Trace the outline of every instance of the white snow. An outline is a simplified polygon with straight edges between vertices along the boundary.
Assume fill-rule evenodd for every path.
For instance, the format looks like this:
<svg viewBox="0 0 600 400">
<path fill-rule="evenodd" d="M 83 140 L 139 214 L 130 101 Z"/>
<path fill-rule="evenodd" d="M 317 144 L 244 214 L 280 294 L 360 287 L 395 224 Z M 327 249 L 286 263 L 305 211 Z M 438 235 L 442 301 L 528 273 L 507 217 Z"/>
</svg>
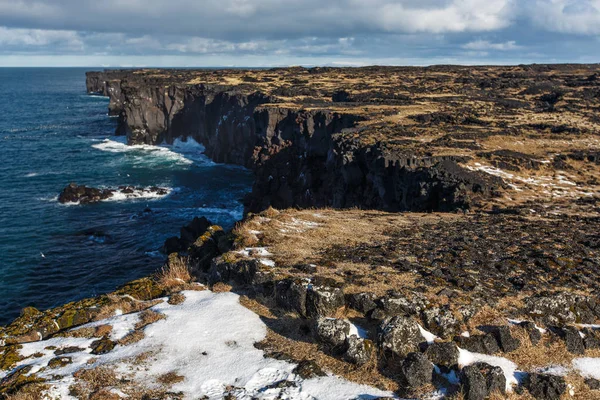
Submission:
<svg viewBox="0 0 600 400">
<path fill-rule="evenodd" d="M 435 341 L 438 337 L 432 333 L 426 330 L 419 324 L 418 325 L 419 329 L 421 334 L 426 341 L 430 344 L 435 342 Z"/>
<path fill-rule="evenodd" d="M 581 358 L 574 359 L 572 363 L 574 368 L 584 377 L 589 378 L 600 380 L 600 358 L 592 358 L 587 357 Z"/>
<path fill-rule="evenodd" d="M 271 267 L 275 267 L 275 262 L 273 260 L 267 259 L 260 259 L 260 263 L 266 266 Z"/>
<path fill-rule="evenodd" d="M 122 375 L 132 374 L 135 381 L 151 386 L 155 384 L 157 377 L 168 372 L 174 372 L 185 378 L 182 382 L 174 384 L 170 390 L 183 393 L 187 400 L 206 396 L 210 399 L 221 399 L 227 386 L 235 387 L 236 398 L 307 400 L 311 399 L 336 400 L 392 396 L 392 394 L 368 386 L 356 384 L 334 376 L 304 380 L 292 373 L 295 364 L 264 357 L 263 352 L 254 347 L 254 343 L 265 339 L 267 329 L 259 316 L 239 304 L 238 295 L 231 293 L 215 293 L 208 291 L 185 291 L 186 300 L 180 305 L 169 305 L 166 301 L 151 308 L 167 317 L 144 328 L 145 338 L 127 346 L 118 346 L 108 354 L 91 356 L 89 347 L 95 339 L 69 338 L 59 338 L 22 345 L 21 353 L 26 356 L 40 351 L 45 355 L 40 358 L 23 360 L 20 365 L 32 364 L 41 377 L 48 379 L 51 388 L 46 395 L 46 399 L 74 399 L 69 394 L 69 386 L 74 382 L 72 374 L 81 367 L 109 366 Z M 67 355 L 73 359 L 73 363 L 61 368 L 40 371 L 55 354 L 47 346 L 78 346 L 86 350 Z M 114 316 L 104 322 L 110 322 L 117 337 L 129 330 L 137 314 Z M 141 368 L 133 365 L 133 358 L 148 351 L 153 354 Z M 289 380 L 296 385 L 286 388 L 265 388 L 282 380 Z M 93 365 L 85 365 L 92 358 L 97 359 Z"/>
<path fill-rule="evenodd" d="M 237 251 L 237 253 L 242 255 L 246 257 L 254 256 L 259 257 L 269 257 L 273 255 L 274 254 L 270 253 L 266 247 L 249 247 L 242 250 Z"/>
<path fill-rule="evenodd" d="M 368 334 L 367 330 L 355 324 L 348 320 L 350 324 L 350 329 L 349 336 L 353 335 L 358 337 L 359 338 L 367 339 L 368 338 Z"/>
<path fill-rule="evenodd" d="M 569 369 L 563 366 L 559 365 L 550 365 L 552 366 L 547 366 L 542 368 L 538 368 L 535 372 L 540 373 L 551 375 L 558 376 L 567 376 L 570 371 Z"/>
<path fill-rule="evenodd" d="M 525 321 L 514 319 L 508 319 L 509 324 L 518 325 L 524 322 Z M 535 324 L 534 323 L 535 328 L 542 334 L 544 334 L 548 331 L 545 329 L 540 327 Z"/>
<path fill-rule="evenodd" d="M 506 387 L 507 391 L 511 391 L 513 385 L 519 384 L 516 377 L 517 367 L 513 362 L 503 357 L 493 356 L 477 353 L 475 353 L 459 348 L 459 358 L 458 362 L 461 368 L 478 362 L 482 362 L 494 366 L 501 367 L 506 378 Z"/>
</svg>

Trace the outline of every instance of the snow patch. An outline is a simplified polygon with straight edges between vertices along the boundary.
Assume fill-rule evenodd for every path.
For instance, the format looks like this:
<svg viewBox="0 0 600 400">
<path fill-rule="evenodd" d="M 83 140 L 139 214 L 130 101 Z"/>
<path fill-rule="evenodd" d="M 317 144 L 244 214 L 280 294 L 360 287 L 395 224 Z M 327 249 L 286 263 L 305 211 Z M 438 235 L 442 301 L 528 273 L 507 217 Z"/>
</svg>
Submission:
<svg viewBox="0 0 600 400">
<path fill-rule="evenodd" d="M 432 333 L 426 330 L 419 324 L 418 325 L 420 332 L 420 333 L 427 342 L 427 343 L 431 344 L 435 342 L 436 339 L 438 339 L 438 337 Z"/>
<path fill-rule="evenodd" d="M 123 375 L 131 375 L 134 381 L 151 386 L 159 376 L 172 372 L 184 377 L 183 381 L 173 385 L 170 390 L 183 393 L 186 400 L 206 396 L 210 399 L 221 399 L 227 387 L 234 387 L 236 398 L 272 399 L 279 398 L 302 400 L 314 399 L 331 400 L 364 399 L 380 397 L 393 397 L 392 393 L 353 383 L 334 376 L 329 376 L 305 380 L 292 372 L 297 365 L 284 361 L 266 358 L 263 352 L 255 348 L 253 344 L 266 338 L 267 328 L 259 316 L 239 304 L 239 296 L 233 293 L 215 293 L 208 291 L 185 291 L 186 300 L 182 304 L 172 305 L 164 302 L 151 308 L 155 311 L 162 313 L 167 317 L 144 328 L 145 338 L 127 346 L 118 345 L 109 353 L 96 356 L 90 354 L 90 345 L 95 339 L 71 338 L 56 338 L 24 345 L 20 352 L 24 357 L 39 352 L 44 354 L 41 358 L 23 360 L 19 365 L 31 365 L 41 378 L 45 378 L 50 387 L 45 397 L 52 399 L 74 399 L 69 394 L 69 386 L 74 383 L 73 373 L 84 367 L 108 366 Z M 74 362 L 63 367 L 41 370 L 55 356 L 48 346 L 64 347 L 77 346 L 86 350 L 69 354 Z M 137 314 L 130 314 L 110 318 L 102 323 L 110 322 L 119 336 L 129 329 Z M 153 354 L 143 366 L 135 365 L 133 360 L 136 356 L 148 352 Z M 289 387 L 270 387 L 284 379 L 294 383 Z M 95 362 L 87 364 L 93 358 Z"/>
<path fill-rule="evenodd" d="M 585 378 L 591 378 L 595 379 L 600 380 L 600 358 L 594 358 L 586 357 L 584 358 L 580 358 L 574 359 L 572 363 L 574 368 Z"/>
</svg>

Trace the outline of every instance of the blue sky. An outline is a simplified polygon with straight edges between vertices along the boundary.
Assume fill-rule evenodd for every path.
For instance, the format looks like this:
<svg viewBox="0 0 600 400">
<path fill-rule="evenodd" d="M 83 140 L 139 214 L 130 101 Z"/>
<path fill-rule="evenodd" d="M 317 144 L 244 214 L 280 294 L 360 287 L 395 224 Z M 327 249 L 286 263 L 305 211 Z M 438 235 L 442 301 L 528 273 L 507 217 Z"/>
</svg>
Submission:
<svg viewBox="0 0 600 400">
<path fill-rule="evenodd" d="M 600 0 L 218 0 L 0 0 L 0 66 L 258 66 L 301 65 L 359 65 L 502 64 L 600 61 Z"/>
</svg>

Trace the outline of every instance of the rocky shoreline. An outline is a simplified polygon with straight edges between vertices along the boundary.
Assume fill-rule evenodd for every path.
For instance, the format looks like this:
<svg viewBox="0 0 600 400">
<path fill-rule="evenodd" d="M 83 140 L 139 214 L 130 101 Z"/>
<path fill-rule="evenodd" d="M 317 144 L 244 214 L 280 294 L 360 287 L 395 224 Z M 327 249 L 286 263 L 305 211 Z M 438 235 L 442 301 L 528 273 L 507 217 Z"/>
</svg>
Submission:
<svg viewBox="0 0 600 400">
<path fill-rule="evenodd" d="M 201 303 L 190 291 L 209 289 L 211 302 L 230 292 L 265 325 L 263 339 L 253 344 L 265 358 L 295 365 L 255 387 L 238 377 L 204 398 L 358 398 L 539 399 L 592 399 L 600 397 L 600 307 L 598 296 L 600 209 L 600 119 L 600 82 L 598 65 L 540 65 L 509 67 L 354 68 L 296 68 L 255 71 L 146 70 L 93 72 L 87 75 L 88 92 L 110 96 L 110 114 L 119 116 L 118 134 L 126 134 L 129 144 L 153 144 L 191 138 L 205 146 L 207 155 L 215 161 L 243 165 L 254 170 L 257 179 L 245 202 L 245 217 L 228 233 L 204 218 L 196 218 L 163 245 L 168 262 L 155 276 L 127 284 L 112 294 L 45 311 L 26 308 L 20 318 L 0 330 L 0 396 L 10 397 L 27 390 L 50 394 L 44 385 L 63 387 L 75 398 L 122 398 L 189 398 L 185 384 L 195 379 L 176 369 L 176 379 L 140 389 L 139 374 L 132 365 L 121 379 L 93 388 L 82 376 L 101 367 L 115 365 L 110 356 L 136 345 L 95 328 L 109 324 L 116 331 L 119 318 L 147 319 L 144 310 L 165 310 L 163 317 L 124 331 L 139 337 L 168 322 L 177 311 L 161 304 L 178 305 L 187 297 Z M 91 339 L 63 364 L 44 352 L 38 358 L 26 351 L 32 344 L 67 336 L 84 328 Z M 320 395 L 310 391 L 315 382 L 333 375 L 364 386 Z M 75 185 L 65 188 L 66 200 L 102 199 L 103 192 Z M 159 358 L 141 364 L 150 370 Z"/>
<path fill-rule="evenodd" d="M 75 183 L 71 183 L 62 190 L 58 197 L 59 203 L 64 204 L 72 203 L 81 204 L 88 204 L 95 203 L 106 200 L 113 199 L 118 195 L 126 199 L 146 197 L 161 197 L 169 194 L 170 190 L 166 188 L 154 187 L 145 188 L 129 186 L 121 186 L 114 189 L 110 188 L 102 189 L 90 187 L 83 185 L 78 185 Z"/>
</svg>

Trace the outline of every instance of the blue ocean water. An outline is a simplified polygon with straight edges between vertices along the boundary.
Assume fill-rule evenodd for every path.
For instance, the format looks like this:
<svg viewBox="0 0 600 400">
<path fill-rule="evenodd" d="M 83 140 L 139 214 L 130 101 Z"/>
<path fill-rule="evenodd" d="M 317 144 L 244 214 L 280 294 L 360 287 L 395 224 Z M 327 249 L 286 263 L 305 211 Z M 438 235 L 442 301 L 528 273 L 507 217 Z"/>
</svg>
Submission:
<svg viewBox="0 0 600 400">
<path fill-rule="evenodd" d="M 238 167 L 214 164 L 201 154 L 200 146 L 190 143 L 161 147 L 145 146 L 127 147 L 121 138 L 112 136 L 117 122 L 107 116 L 108 99 L 85 94 L 85 69 L 0 68 L 0 274 L 0 324 L 10 322 L 26 305 L 44 309 L 109 291 L 126 282 L 152 273 L 164 261 L 158 251 L 167 237 L 177 235 L 180 228 L 196 216 L 205 216 L 219 224 L 230 227 L 242 214 L 241 199 L 251 186 L 251 172 Z M 123 185 L 168 187 L 173 191 L 164 198 L 109 201 L 91 205 L 61 205 L 56 200 L 58 193 L 71 182 L 98 187 L 112 187 Z M 148 206 L 153 212 L 143 212 Z"/>
</svg>

